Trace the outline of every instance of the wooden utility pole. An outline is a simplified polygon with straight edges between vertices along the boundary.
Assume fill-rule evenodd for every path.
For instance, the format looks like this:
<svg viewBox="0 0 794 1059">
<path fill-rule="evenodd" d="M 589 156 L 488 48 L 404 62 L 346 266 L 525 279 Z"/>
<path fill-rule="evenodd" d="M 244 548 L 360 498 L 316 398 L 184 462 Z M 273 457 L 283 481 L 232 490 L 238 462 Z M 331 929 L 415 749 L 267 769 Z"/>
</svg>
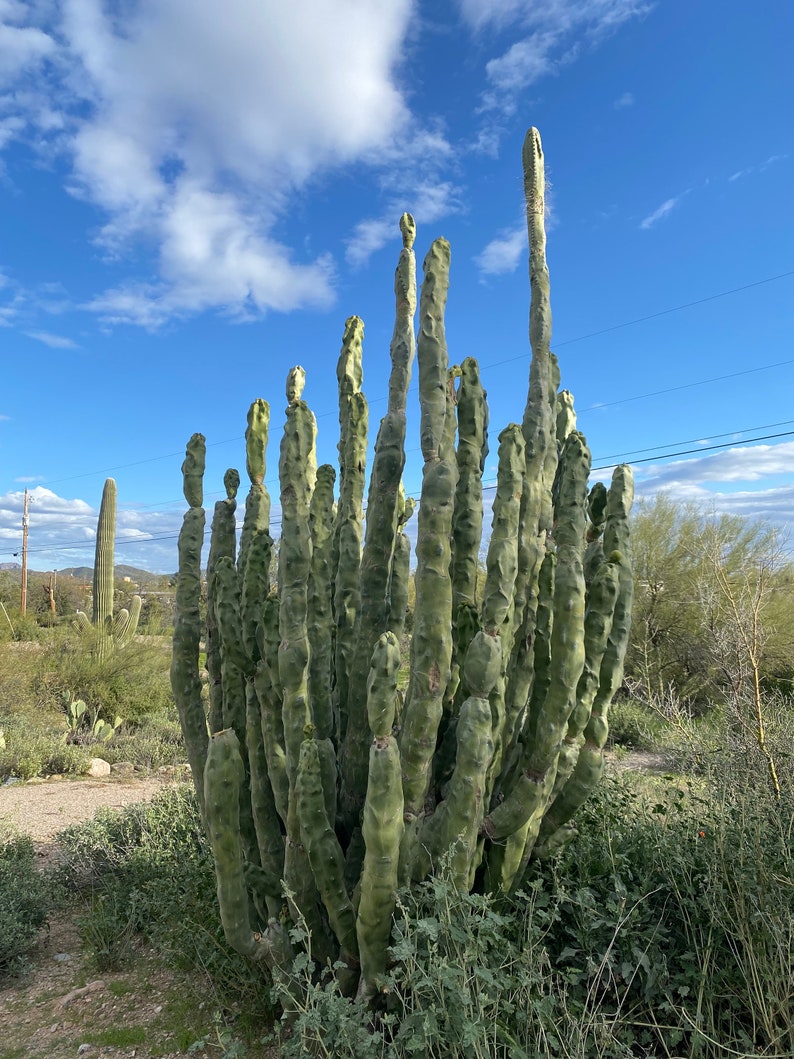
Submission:
<svg viewBox="0 0 794 1059">
<path fill-rule="evenodd" d="M 27 487 L 24 494 L 22 529 L 23 534 L 22 545 L 22 569 L 21 592 L 21 614 L 24 618 L 26 614 L 27 594 L 27 550 L 28 528 L 29 518 L 28 514 L 29 506 L 29 495 Z"/>
</svg>

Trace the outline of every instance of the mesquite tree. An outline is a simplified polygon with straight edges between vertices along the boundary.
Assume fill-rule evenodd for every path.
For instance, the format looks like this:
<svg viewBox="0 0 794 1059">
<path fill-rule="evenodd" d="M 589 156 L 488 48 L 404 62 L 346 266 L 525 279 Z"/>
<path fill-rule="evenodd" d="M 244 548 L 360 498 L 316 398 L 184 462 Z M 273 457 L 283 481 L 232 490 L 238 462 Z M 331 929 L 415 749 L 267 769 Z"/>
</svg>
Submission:
<svg viewBox="0 0 794 1059">
<path fill-rule="evenodd" d="M 435 240 L 426 256 L 415 340 L 416 289 L 413 218 L 403 215 L 388 403 L 375 443 L 366 520 L 362 519 L 368 415 L 362 384 L 362 322 L 354 316 L 346 323 L 337 372 L 340 422 L 338 499 L 334 506 L 335 469 L 315 466 L 316 419 L 302 398 L 304 371 L 290 371 L 279 463 L 282 521 L 276 590 L 271 589 L 270 505 L 264 483 L 269 407 L 259 399 L 250 407 L 245 459 L 250 485 L 239 549 L 235 537 L 237 472 L 226 472 L 227 498 L 215 504 L 207 576 L 206 646 L 210 701 L 206 715 L 198 672 L 200 562 L 205 520 L 202 504 L 204 436 L 192 436 L 183 468 L 188 511 L 182 528 L 172 678 L 202 812 L 216 862 L 218 898 L 226 936 L 238 951 L 286 972 L 294 955 L 286 924 L 299 921 L 308 929 L 313 957 L 341 961 L 343 986 L 371 999 L 384 977 L 396 888 L 421 879 L 446 857 L 460 889 L 517 889 L 530 859 L 571 838 L 573 816 L 602 775 L 609 703 L 621 680 L 632 602 L 628 519 L 633 490 L 629 468 L 617 467 L 610 486 L 588 486 L 591 459 L 550 348 L 551 321 L 545 252 L 543 155 L 537 130 L 528 131 L 523 153 L 530 252 L 530 375 L 523 424 L 510 424 L 499 434 L 498 475 L 484 586 L 478 597 L 477 564 L 482 532 L 482 475 L 488 443 L 486 396 L 473 358 L 450 368 L 443 328 L 451 249 L 444 239 Z M 403 494 L 407 394 L 415 353 L 418 364 L 423 477 L 418 511 L 413 628 L 406 695 L 398 691 L 399 647 L 408 595 L 409 547 L 404 528 L 414 506 Z"/>
</svg>

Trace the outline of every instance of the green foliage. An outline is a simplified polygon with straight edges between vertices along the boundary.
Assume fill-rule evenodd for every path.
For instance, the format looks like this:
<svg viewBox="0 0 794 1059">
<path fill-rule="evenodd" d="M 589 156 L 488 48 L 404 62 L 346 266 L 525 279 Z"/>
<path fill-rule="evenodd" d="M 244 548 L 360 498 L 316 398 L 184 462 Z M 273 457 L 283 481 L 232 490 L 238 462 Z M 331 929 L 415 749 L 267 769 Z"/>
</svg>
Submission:
<svg viewBox="0 0 794 1059">
<path fill-rule="evenodd" d="M 59 835 L 63 862 L 57 873 L 57 883 L 82 906 L 89 902 L 80 922 L 84 940 L 98 963 L 105 967 L 123 964 L 129 957 L 136 937 L 144 937 L 179 966 L 201 971 L 211 981 L 217 1003 L 262 1015 L 269 1010 L 267 981 L 226 945 L 217 917 L 212 857 L 203 834 L 194 797 L 187 785 L 166 788 L 149 803 L 130 806 L 121 811 L 101 810 L 91 821 L 68 828 Z"/>
<path fill-rule="evenodd" d="M 794 639 L 794 597 L 790 591 L 794 572 L 786 556 L 781 531 L 770 524 L 727 515 L 709 516 L 696 506 L 680 503 L 663 494 L 637 505 L 631 523 L 636 587 L 631 639 L 626 662 L 627 675 L 644 688 L 645 699 L 663 696 L 671 684 L 682 701 L 689 701 L 701 712 L 726 699 L 735 665 L 737 640 L 734 617 L 730 614 L 717 575 L 723 570 L 728 584 L 745 590 L 745 600 L 754 594 L 762 580 L 764 587 L 761 613 L 764 635 L 760 653 L 761 675 L 766 682 L 785 681 L 791 674 Z M 791 692 L 792 684 L 783 684 Z"/>
<path fill-rule="evenodd" d="M 122 651 L 112 652 L 100 659 L 84 649 L 84 644 L 73 636 L 62 634 L 53 638 L 52 647 L 45 651 L 39 676 L 38 693 L 44 701 L 56 704 L 66 695 L 85 702 L 91 716 L 112 723 L 117 716 L 123 717 L 125 722 L 138 723 L 145 717 L 166 712 L 173 701 L 168 680 L 168 650 L 158 644 L 132 643 Z"/>
<path fill-rule="evenodd" d="M 0 749 L 0 779 L 12 776 L 26 781 L 38 776 L 60 774 L 79 775 L 88 770 L 90 754 L 82 747 L 64 743 L 64 732 L 58 728 L 31 724 L 19 717 L 9 717 L 3 722 L 4 744 Z"/>
<path fill-rule="evenodd" d="M 47 919 L 48 891 L 45 881 L 35 869 L 35 856 L 32 841 L 28 835 L 0 836 L 0 979 L 20 974 L 26 968 L 28 955 L 34 946 L 39 933 Z"/>
<path fill-rule="evenodd" d="M 628 698 L 619 698 L 613 704 L 610 711 L 609 734 L 610 745 L 623 747 L 639 751 L 653 751 L 659 747 L 663 726 L 662 719 L 638 701 Z"/>
<path fill-rule="evenodd" d="M 682 787 L 670 780 L 668 792 L 650 801 L 626 779 L 609 781 L 581 814 L 582 832 L 576 845 L 555 862 L 538 868 L 538 879 L 555 892 L 559 914 L 546 940 L 553 966 L 567 978 L 570 1003 L 596 1002 L 600 1009 L 616 1013 L 615 1033 L 621 1042 L 645 1053 L 720 1057 L 733 1054 L 790 1054 L 794 1001 L 788 988 L 794 974 L 794 893 L 791 837 L 794 826 L 794 799 L 789 791 L 780 805 L 765 789 L 737 786 L 730 772 L 712 776 L 712 785 Z"/>
</svg>

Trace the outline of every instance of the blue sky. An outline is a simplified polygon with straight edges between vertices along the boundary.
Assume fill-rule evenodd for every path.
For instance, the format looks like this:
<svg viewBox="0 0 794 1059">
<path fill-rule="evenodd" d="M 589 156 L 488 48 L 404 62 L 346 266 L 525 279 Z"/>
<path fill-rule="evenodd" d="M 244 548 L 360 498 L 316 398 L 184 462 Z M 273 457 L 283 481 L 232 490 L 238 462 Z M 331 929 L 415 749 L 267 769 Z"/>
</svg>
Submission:
<svg viewBox="0 0 794 1059">
<path fill-rule="evenodd" d="M 299 362 L 309 373 L 304 396 L 318 415 L 320 461 L 336 459 L 335 365 L 346 317 L 357 312 L 365 321 L 365 382 L 373 436 L 384 405 L 401 211 L 416 214 L 419 263 L 433 238 L 444 234 L 452 244 L 452 282 L 447 319 L 450 359 L 477 356 L 489 395 L 494 443 L 485 478 L 494 479 L 495 433 L 523 413 L 528 365 L 528 289 L 519 150 L 529 124 L 541 129 L 550 184 L 549 251 L 555 347 L 597 467 L 635 458 L 640 496 L 663 489 L 711 508 L 794 524 L 794 129 L 792 125 L 794 8 L 783 0 L 748 6 L 735 0 L 365 0 L 226 0 L 222 6 L 208 0 L 0 0 L 0 526 L 0 563 L 20 549 L 23 489 L 30 489 L 30 566 L 44 570 L 92 562 L 96 515 L 105 476 L 119 482 L 119 561 L 167 572 L 177 568 L 175 536 L 184 510 L 179 469 L 186 439 L 196 430 L 208 437 L 207 504 L 221 493 L 224 468 L 244 465 L 242 438 L 248 404 L 258 396 L 271 402 L 270 485 L 273 497 L 286 372 Z M 409 427 L 407 490 L 418 494 L 420 475 L 415 417 Z"/>
</svg>

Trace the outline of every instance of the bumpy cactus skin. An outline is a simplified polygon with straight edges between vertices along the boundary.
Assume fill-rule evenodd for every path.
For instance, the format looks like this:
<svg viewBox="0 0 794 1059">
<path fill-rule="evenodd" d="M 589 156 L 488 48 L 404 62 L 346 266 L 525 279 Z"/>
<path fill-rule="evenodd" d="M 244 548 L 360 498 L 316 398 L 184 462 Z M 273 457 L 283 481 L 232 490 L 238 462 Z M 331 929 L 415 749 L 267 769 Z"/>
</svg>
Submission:
<svg viewBox="0 0 794 1059">
<path fill-rule="evenodd" d="M 239 549 L 235 540 L 236 477 L 227 473 L 227 499 L 216 504 L 208 568 L 207 658 L 212 739 L 209 745 L 198 667 L 203 437 L 193 436 L 183 469 L 189 507 L 180 539 L 180 567 L 172 681 L 216 863 L 219 900 L 226 937 L 240 952 L 282 974 L 293 959 L 283 915 L 308 930 L 307 947 L 314 961 L 334 964 L 341 989 L 372 1002 L 385 987 L 396 890 L 445 866 L 458 889 L 517 890 L 531 857 L 544 855 L 572 838 L 576 812 L 601 777 L 610 703 L 621 682 L 632 602 L 629 520 L 633 491 L 629 468 L 618 467 L 609 488 L 589 485 L 590 455 L 551 347 L 549 279 L 545 256 L 543 151 L 534 128 L 524 144 L 531 299 L 529 392 L 522 422 L 509 424 L 499 435 L 498 477 L 483 582 L 478 580 L 488 409 L 476 361 L 450 366 L 444 330 L 451 248 L 438 238 L 425 256 L 416 345 L 415 224 L 407 213 L 400 221 L 403 244 L 397 269 L 388 407 L 375 442 L 364 530 L 367 405 L 363 392 L 363 321 L 347 319 L 337 371 L 340 425 L 338 501 L 334 503 L 335 470 L 315 464 L 315 419 L 302 396 L 306 373 L 294 368 L 287 381 L 287 411 L 279 464 L 282 521 L 277 590 L 272 589 L 269 502 L 264 484 L 269 408 L 261 399 L 251 404 L 246 435 L 246 468 L 251 482 Z M 407 391 L 417 351 L 423 479 L 416 534 L 415 602 L 407 681 L 399 668 L 410 580 L 410 544 L 405 528 L 415 505 L 403 495 Z"/>
</svg>

